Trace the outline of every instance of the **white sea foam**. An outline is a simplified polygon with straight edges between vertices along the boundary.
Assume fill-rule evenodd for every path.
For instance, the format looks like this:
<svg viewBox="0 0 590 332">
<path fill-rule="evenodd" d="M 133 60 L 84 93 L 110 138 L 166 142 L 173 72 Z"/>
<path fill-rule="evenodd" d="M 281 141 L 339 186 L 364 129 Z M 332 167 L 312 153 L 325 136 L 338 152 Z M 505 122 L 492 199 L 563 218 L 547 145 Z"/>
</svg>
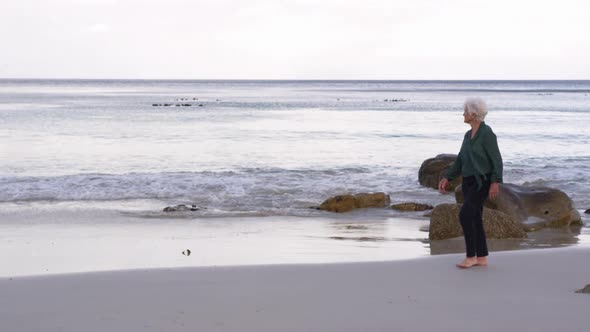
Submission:
<svg viewBox="0 0 590 332">
<path fill-rule="evenodd" d="M 396 188 L 412 185 L 412 180 L 406 179 L 406 184 L 401 182 L 405 179 L 392 177 L 384 180 L 382 173 L 374 172 L 361 168 L 344 168 L 346 169 L 308 170 L 248 169 L 237 171 L 215 172 L 145 173 L 137 173 L 117 175 L 109 174 L 84 174 L 50 177 L 0 177 L 0 202 L 37 201 L 53 200 L 62 201 L 153 199 L 172 202 L 191 203 L 227 211 L 260 211 L 310 207 L 333 195 L 369 191 L 389 191 Z"/>
</svg>

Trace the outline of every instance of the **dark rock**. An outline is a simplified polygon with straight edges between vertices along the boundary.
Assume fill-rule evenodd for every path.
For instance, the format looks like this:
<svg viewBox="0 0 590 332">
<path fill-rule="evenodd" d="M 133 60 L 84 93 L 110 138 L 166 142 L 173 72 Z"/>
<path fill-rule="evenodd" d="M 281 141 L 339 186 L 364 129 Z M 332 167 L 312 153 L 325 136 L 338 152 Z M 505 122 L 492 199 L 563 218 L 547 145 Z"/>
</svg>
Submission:
<svg viewBox="0 0 590 332">
<path fill-rule="evenodd" d="M 581 293 L 590 294 L 590 284 L 587 285 L 583 288 L 581 289 L 576 291 L 575 293 Z"/>
<path fill-rule="evenodd" d="M 202 104 L 197 105 L 200 107 L 205 106 Z"/>
<path fill-rule="evenodd" d="M 386 207 L 390 202 L 390 196 L 382 192 L 376 193 L 361 193 L 353 195 L 341 195 L 330 198 L 326 200 L 320 205 L 319 209 L 322 210 L 334 212 L 347 212 L 354 209 L 376 207 Z"/>
<path fill-rule="evenodd" d="M 586 214 L 590 214 L 590 209 L 587 209 L 587 211 L 586 209 L 584 213 Z"/>
<path fill-rule="evenodd" d="M 180 205 L 164 207 L 163 212 L 173 212 L 192 211 L 198 211 L 206 208 L 195 205 L 190 205 L 180 204 Z"/>
<path fill-rule="evenodd" d="M 433 206 L 426 204 L 415 203 L 409 202 L 404 202 L 406 203 L 401 203 L 392 205 L 391 208 L 395 210 L 404 211 L 422 211 L 429 210 L 433 209 Z"/>
<path fill-rule="evenodd" d="M 190 256 L 191 255 L 191 251 L 190 249 L 187 249 L 181 253 L 186 256 Z"/>
<path fill-rule="evenodd" d="M 436 206 L 433 210 L 430 220 L 429 235 L 429 240 L 442 240 L 462 236 L 463 234 L 459 219 L 460 204 L 442 204 Z M 483 217 L 483 223 L 487 238 L 493 239 L 518 238 L 525 238 L 528 236 L 520 223 L 510 218 L 510 216 L 500 211 L 484 208 Z"/>
<path fill-rule="evenodd" d="M 509 215 L 513 219 L 519 222 L 526 222 L 531 216 L 539 219 L 538 225 L 549 227 L 557 227 L 575 225 L 582 225 L 581 217 L 578 211 L 576 210 L 572 201 L 565 193 L 557 189 L 546 187 L 526 187 L 508 183 L 500 184 L 500 192 L 498 196 L 494 201 L 486 200 L 484 206 L 492 209 L 501 211 Z M 457 203 L 463 203 L 463 194 L 460 186 L 455 191 L 456 199 Z"/>
<path fill-rule="evenodd" d="M 360 225 L 347 225 L 346 224 L 345 229 L 350 230 L 365 230 L 370 229 L 366 226 Z"/>
<path fill-rule="evenodd" d="M 438 189 L 438 182 L 445 176 L 447 171 L 456 159 L 457 155 L 451 154 L 440 154 L 435 157 L 425 160 L 422 164 L 419 170 L 419 183 L 423 186 L 429 187 L 434 189 Z M 454 180 L 449 182 L 447 188 L 448 192 L 453 190 L 462 183 L 462 177 L 459 177 Z"/>
</svg>

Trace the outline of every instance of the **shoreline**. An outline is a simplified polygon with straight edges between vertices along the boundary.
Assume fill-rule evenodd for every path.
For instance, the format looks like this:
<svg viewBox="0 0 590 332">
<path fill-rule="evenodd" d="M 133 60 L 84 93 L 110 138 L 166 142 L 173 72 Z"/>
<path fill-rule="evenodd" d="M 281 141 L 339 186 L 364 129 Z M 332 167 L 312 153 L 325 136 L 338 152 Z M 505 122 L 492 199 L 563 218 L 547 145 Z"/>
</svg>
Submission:
<svg viewBox="0 0 590 332">
<path fill-rule="evenodd" d="M 361 211 L 332 218 L 313 218 L 280 216 L 195 219 L 179 218 L 141 218 L 111 210 L 14 209 L 0 212 L 0 261 L 6 262 L 0 268 L 0 275 L 5 277 L 132 269 L 213 266 L 238 266 L 325 263 L 372 262 L 401 260 L 435 255 L 464 252 L 463 239 L 457 238 L 440 241 L 430 241 L 424 229 L 430 222 L 425 218 L 406 218 L 377 216 Z M 530 233 L 528 239 L 488 240 L 490 251 L 523 250 L 551 247 L 582 247 L 590 245 L 590 227 L 547 229 Z M 188 249 L 192 251 L 190 257 L 181 253 Z"/>
<path fill-rule="evenodd" d="M 464 256 L 460 254 L 434 256 L 387 262 L 179 268 L 68 274 L 64 275 L 6 278 L 0 278 L 0 291 L 6 295 L 0 298 L 0 317 L 6 329 L 26 331 L 43 327 L 43 331 L 96 331 L 113 330 L 196 331 L 378 331 L 389 330 L 420 331 L 433 329 L 445 331 L 461 331 L 476 325 L 479 331 L 518 330 L 554 331 L 567 326 L 568 331 L 585 331 L 588 327 L 585 311 L 590 299 L 590 295 L 573 293 L 590 283 L 590 264 L 572 264 L 587 261 L 590 251 L 588 247 L 534 250 L 491 253 L 490 266 L 461 270 L 453 265 Z"/>
</svg>

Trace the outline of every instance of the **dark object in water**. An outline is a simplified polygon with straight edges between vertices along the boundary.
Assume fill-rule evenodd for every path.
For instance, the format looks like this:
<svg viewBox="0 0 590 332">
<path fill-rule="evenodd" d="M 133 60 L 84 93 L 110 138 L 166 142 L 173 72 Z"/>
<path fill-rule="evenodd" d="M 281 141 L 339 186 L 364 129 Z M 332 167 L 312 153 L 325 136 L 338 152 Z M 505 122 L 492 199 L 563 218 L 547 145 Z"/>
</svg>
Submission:
<svg viewBox="0 0 590 332">
<path fill-rule="evenodd" d="M 581 289 L 576 291 L 575 293 L 581 293 L 590 294 L 590 284 L 587 285 L 583 288 Z"/>
<path fill-rule="evenodd" d="M 164 207 L 163 212 L 172 212 L 191 211 L 197 211 L 202 210 L 207 208 L 195 205 L 190 205 L 180 204 L 180 205 Z"/>
</svg>

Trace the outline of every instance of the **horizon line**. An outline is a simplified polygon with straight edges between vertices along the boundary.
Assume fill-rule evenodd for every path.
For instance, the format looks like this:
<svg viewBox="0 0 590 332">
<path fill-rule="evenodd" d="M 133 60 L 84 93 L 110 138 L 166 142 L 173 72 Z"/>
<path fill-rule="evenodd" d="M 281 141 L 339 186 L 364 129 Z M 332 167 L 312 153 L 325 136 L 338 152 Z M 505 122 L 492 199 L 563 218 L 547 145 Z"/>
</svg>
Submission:
<svg viewBox="0 0 590 332">
<path fill-rule="evenodd" d="M 45 80 L 53 80 L 58 81 L 62 80 L 87 81 L 183 81 L 190 82 L 225 81 L 262 82 L 291 82 L 295 81 L 306 82 L 353 82 L 357 81 L 378 82 L 419 82 L 423 81 L 436 82 L 476 82 L 480 81 L 505 82 L 528 81 L 578 81 L 583 82 L 590 81 L 590 79 L 320 79 L 316 78 L 308 79 L 278 79 L 256 78 L 248 79 L 226 78 L 205 78 L 201 79 L 185 78 L 79 78 L 50 78 L 28 77 L 0 77 L 0 81 L 16 80 L 36 80 L 40 81 Z"/>
</svg>

